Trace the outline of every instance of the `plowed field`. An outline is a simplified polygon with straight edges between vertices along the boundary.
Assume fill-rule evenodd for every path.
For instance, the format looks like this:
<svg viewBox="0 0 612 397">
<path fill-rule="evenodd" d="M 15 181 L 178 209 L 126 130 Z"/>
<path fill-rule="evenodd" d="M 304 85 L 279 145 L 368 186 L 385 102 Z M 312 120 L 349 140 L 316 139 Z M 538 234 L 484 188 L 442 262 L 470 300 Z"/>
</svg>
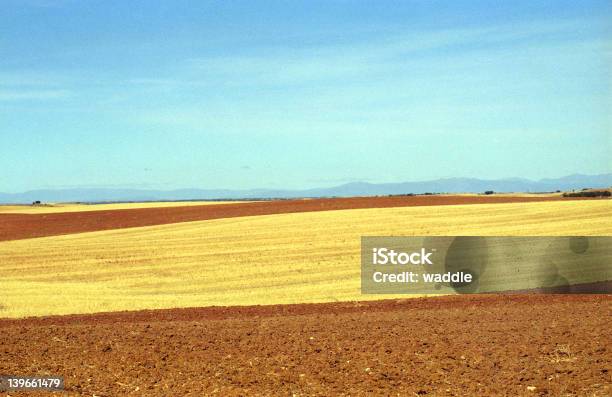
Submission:
<svg viewBox="0 0 612 397">
<path fill-rule="evenodd" d="M 183 309 L 0 321 L 0 374 L 51 374 L 65 376 L 67 391 L 61 395 L 111 396 L 298 395 L 507 396 L 579 396 L 602 397 L 611 395 L 612 347 L 610 325 L 612 297 L 598 295 L 499 295 L 495 296 L 463 296 L 371 302 L 252 307 Z"/>
</svg>

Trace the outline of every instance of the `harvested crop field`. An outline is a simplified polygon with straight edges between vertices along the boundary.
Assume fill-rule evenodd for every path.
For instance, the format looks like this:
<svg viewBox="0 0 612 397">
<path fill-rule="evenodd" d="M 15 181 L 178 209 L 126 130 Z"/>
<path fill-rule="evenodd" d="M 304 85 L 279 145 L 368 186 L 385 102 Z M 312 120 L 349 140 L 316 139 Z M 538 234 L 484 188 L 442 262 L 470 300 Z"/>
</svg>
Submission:
<svg viewBox="0 0 612 397">
<path fill-rule="evenodd" d="M 0 241 L 95 231 L 215 219 L 247 216 L 350 209 L 475 204 L 500 203 L 518 203 L 548 201 L 570 201 L 584 198 L 565 198 L 558 196 L 513 196 L 434 195 L 428 196 L 361 197 L 351 198 L 284 200 L 256 202 L 230 203 L 221 205 L 196 205 L 135 208 L 125 208 L 109 210 L 76 211 L 39 213 L 0 213 Z"/>
<path fill-rule="evenodd" d="M 490 396 L 609 396 L 612 392 L 612 336 L 609 325 L 612 314 L 612 297 L 603 295 L 491 295 L 487 296 L 461 296 L 372 302 L 250 307 L 181 309 L 13 320 L 0 320 L 1 374 L 62 374 L 66 379 L 66 395 L 108 396 L 129 395 L 181 396 L 187 395 L 325 395 Z"/>
<path fill-rule="evenodd" d="M 0 284 L 3 290 L 0 300 L 0 317 L 17 317 L 183 307 L 307 303 L 380 299 L 380 295 L 362 295 L 360 287 L 360 236 L 393 235 L 418 236 L 452 236 L 461 235 L 506 236 L 612 235 L 612 200 L 607 200 L 522 203 L 361 209 L 297 213 L 222 219 L 0 242 Z"/>
</svg>

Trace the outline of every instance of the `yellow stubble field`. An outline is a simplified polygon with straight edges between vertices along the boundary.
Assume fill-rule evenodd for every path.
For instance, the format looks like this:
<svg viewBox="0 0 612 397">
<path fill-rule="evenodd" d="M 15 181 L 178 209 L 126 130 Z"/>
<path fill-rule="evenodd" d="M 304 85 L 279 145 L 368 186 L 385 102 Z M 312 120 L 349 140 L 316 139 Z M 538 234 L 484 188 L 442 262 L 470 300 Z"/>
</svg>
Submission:
<svg viewBox="0 0 612 397">
<path fill-rule="evenodd" d="M 512 236 L 612 235 L 612 200 L 578 201 L 414 207 L 331 211 L 247 217 L 204 221 L 0 242 L 0 317 L 18 317 L 180 307 L 324 302 L 390 298 L 388 295 L 360 295 L 360 237 L 366 235 L 457 235 Z"/>
</svg>

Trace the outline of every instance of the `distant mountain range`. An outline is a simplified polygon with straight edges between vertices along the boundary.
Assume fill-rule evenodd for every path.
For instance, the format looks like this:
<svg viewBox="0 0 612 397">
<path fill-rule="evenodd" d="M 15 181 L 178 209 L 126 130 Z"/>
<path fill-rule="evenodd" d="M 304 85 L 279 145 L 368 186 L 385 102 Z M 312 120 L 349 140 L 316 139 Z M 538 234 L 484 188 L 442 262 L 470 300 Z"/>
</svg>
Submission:
<svg viewBox="0 0 612 397">
<path fill-rule="evenodd" d="M 603 188 L 612 186 L 612 173 L 597 175 L 585 175 L 577 174 L 555 179 L 543 179 L 536 181 L 519 178 L 514 178 L 495 180 L 485 180 L 470 178 L 449 178 L 418 182 L 388 183 L 377 184 L 361 182 L 350 183 L 328 188 L 321 188 L 302 190 L 282 190 L 262 189 L 240 190 L 202 189 L 158 190 L 94 188 L 50 189 L 29 191 L 21 193 L 0 193 L 0 203 L 30 203 L 38 200 L 42 202 L 86 202 L 151 201 L 203 200 L 226 199 L 281 198 L 370 196 L 385 195 L 436 193 L 477 193 L 489 190 L 497 192 L 553 192 L 557 190 L 563 191 L 586 188 Z"/>
</svg>

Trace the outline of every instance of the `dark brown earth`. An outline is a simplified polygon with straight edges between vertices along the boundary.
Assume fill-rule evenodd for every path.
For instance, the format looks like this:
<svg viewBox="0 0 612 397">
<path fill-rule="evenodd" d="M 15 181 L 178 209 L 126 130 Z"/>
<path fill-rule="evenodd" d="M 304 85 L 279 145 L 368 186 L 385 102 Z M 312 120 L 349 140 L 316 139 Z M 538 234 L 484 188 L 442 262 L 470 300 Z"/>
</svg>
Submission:
<svg viewBox="0 0 612 397">
<path fill-rule="evenodd" d="M 424 195 L 418 196 L 370 197 L 318 199 L 283 200 L 216 205 L 191 206 L 156 208 L 143 208 L 78 212 L 35 214 L 0 214 L 0 241 L 114 229 L 234 217 L 288 213 L 350 209 L 469 204 L 525 202 L 544 201 L 573 200 L 585 198 L 564 198 L 560 196 L 531 196 L 527 197 L 513 196 L 492 196 Z"/>
<path fill-rule="evenodd" d="M 368 302 L 249 307 L 181 309 L 13 320 L 0 320 L 0 373 L 19 375 L 63 375 L 66 380 L 66 392 L 56 394 L 96 396 L 307 395 L 504 396 L 612 396 L 612 295 L 479 295 Z"/>
</svg>

